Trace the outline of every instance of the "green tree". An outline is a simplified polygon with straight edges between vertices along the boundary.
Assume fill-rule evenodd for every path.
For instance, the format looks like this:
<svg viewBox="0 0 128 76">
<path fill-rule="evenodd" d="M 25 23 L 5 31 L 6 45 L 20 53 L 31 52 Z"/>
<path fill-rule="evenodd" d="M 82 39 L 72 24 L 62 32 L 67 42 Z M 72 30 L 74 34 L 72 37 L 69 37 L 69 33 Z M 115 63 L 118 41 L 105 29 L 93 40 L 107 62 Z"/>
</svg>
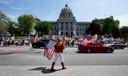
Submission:
<svg viewBox="0 0 128 76">
<path fill-rule="evenodd" d="M 111 20 L 109 18 L 105 18 L 107 19 L 104 19 L 104 22 L 102 28 L 102 33 L 104 34 L 108 34 L 112 33 L 111 23 L 110 25 Z"/>
<path fill-rule="evenodd" d="M 22 32 L 23 35 L 27 35 L 30 34 L 30 33 L 34 27 L 35 23 L 36 25 L 35 18 L 31 15 L 23 15 L 18 18 L 18 22 L 20 26 L 19 27 Z"/>
<path fill-rule="evenodd" d="M 120 37 L 119 25 L 119 21 L 118 20 L 114 20 L 113 16 L 111 16 L 109 17 L 104 19 L 104 21 L 102 23 L 102 33 L 105 34 L 111 34 L 115 37 Z"/>
<path fill-rule="evenodd" d="M 35 26 L 36 31 L 42 35 L 45 34 L 45 35 L 48 34 L 49 34 L 49 33 L 53 28 L 53 26 L 49 23 L 47 21 L 43 21 L 43 22 L 36 23 L 38 24 Z"/>
<path fill-rule="evenodd" d="M 119 21 L 117 20 L 115 20 L 112 26 L 112 33 L 115 38 L 116 36 L 116 38 L 121 36 L 120 30 L 119 27 Z"/>
<path fill-rule="evenodd" d="M 17 33 L 16 28 L 18 27 L 16 22 L 10 21 L 8 25 L 7 24 L 8 28 L 8 32 L 9 32 L 13 35 L 15 35 Z"/>
<path fill-rule="evenodd" d="M 8 30 L 7 24 L 3 23 L 0 23 L 0 31 L 7 31 L 7 28 Z"/>
<path fill-rule="evenodd" d="M 40 36 L 42 28 L 41 21 L 41 20 L 36 17 L 35 19 L 36 21 L 36 26 L 35 24 L 34 28 L 38 34 Z"/>
<path fill-rule="evenodd" d="M 121 35 L 124 40 L 124 44 L 128 39 L 128 26 L 124 26 L 120 28 Z"/>
<path fill-rule="evenodd" d="M 85 31 L 85 34 L 90 34 L 91 33 L 90 28 L 91 27 L 87 27 Z"/>
<path fill-rule="evenodd" d="M 128 33 L 128 26 L 124 26 L 120 28 L 121 35 L 124 39 L 127 35 Z"/>
<path fill-rule="evenodd" d="M 90 33 L 93 34 L 101 34 L 101 25 L 98 21 L 98 19 L 97 21 L 96 19 L 92 21 L 90 25 Z"/>
<path fill-rule="evenodd" d="M 10 20 L 1 10 L 0 12 L 0 31 L 7 31 L 8 27 L 9 26 L 7 26 Z"/>
</svg>

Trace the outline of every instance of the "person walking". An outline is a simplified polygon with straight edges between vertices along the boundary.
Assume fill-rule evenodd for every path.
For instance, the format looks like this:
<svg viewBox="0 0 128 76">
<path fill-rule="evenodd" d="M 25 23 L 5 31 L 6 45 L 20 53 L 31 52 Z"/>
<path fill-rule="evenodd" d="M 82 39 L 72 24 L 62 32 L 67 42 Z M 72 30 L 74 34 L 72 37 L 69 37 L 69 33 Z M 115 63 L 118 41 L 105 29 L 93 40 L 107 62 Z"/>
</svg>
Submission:
<svg viewBox="0 0 128 76">
<path fill-rule="evenodd" d="M 65 47 L 64 44 L 64 40 L 60 38 L 57 40 L 57 42 L 54 47 L 55 55 L 54 54 L 54 59 L 52 63 L 51 70 L 49 71 L 55 71 L 54 66 L 57 61 L 58 63 L 58 60 L 61 60 L 59 62 L 61 62 L 62 68 L 62 69 L 66 69 L 65 65 L 64 67 L 64 63 L 63 52 Z"/>
</svg>

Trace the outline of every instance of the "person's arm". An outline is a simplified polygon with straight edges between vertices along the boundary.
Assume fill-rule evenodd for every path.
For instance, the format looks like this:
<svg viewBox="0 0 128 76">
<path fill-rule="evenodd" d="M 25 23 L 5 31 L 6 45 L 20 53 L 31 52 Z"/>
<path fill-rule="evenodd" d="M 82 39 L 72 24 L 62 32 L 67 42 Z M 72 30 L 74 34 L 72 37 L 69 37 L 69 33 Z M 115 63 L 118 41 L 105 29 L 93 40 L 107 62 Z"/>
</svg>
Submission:
<svg viewBox="0 0 128 76">
<path fill-rule="evenodd" d="M 62 45 L 62 49 L 65 49 L 65 46 L 63 42 Z"/>
</svg>

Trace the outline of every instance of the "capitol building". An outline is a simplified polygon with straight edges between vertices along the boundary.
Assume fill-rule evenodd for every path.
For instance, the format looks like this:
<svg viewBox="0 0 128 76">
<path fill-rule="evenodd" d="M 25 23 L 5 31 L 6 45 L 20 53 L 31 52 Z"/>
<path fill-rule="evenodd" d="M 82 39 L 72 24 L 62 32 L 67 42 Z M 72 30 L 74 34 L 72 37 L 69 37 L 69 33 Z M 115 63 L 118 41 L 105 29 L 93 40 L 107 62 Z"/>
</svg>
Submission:
<svg viewBox="0 0 128 76">
<path fill-rule="evenodd" d="M 64 8 L 61 9 L 63 10 L 61 10 L 59 18 L 58 17 L 57 21 L 48 21 L 49 23 L 53 25 L 53 29 L 52 32 L 54 35 L 58 35 L 63 36 L 70 37 L 78 35 L 82 35 L 85 34 L 86 28 L 90 26 L 90 22 L 86 22 L 78 21 L 76 20 L 74 15 L 73 15 L 72 11 L 67 4 L 66 4 Z"/>
</svg>

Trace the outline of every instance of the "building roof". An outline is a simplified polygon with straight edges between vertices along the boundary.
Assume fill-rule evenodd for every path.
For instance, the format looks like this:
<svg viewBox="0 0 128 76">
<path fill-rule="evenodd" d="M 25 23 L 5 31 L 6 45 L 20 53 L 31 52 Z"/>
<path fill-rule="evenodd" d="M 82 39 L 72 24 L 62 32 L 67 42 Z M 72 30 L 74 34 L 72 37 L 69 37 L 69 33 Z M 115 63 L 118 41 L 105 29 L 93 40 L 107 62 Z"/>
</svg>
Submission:
<svg viewBox="0 0 128 76">
<path fill-rule="evenodd" d="M 73 17 L 73 15 L 72 11 L 68 6 L 66 3 L 64 9 L 63 7 L 60 14 L 60 18 L 69 18 Z"/>
<path fill-rule="evenodd" d="M 64 8 L 62 8 L 61 12 L 72 13 L 72 10 L 68 7 L 67 3 Z"/>
</svg>

